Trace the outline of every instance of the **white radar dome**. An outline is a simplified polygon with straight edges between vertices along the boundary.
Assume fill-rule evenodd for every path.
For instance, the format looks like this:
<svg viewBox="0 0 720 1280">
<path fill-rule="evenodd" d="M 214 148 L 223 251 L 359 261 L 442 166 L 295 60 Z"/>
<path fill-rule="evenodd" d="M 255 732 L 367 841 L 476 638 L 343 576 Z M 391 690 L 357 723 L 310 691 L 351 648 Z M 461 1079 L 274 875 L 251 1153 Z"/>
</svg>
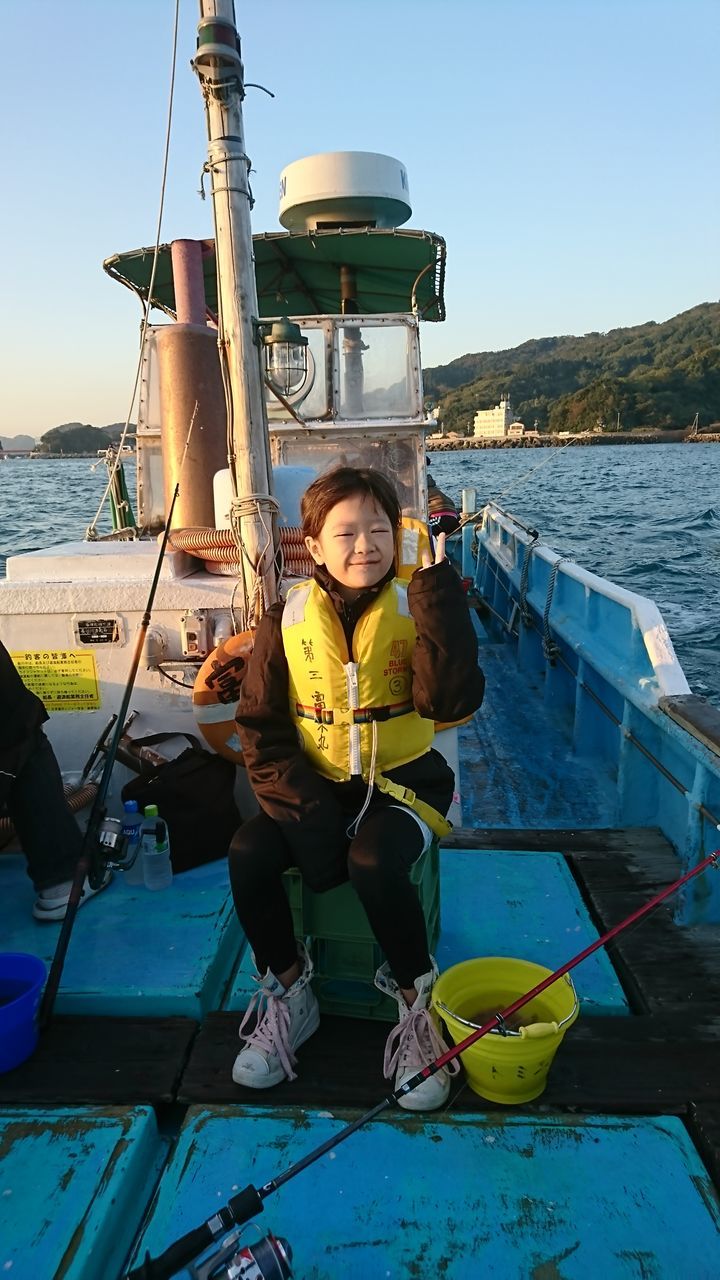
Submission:
<svg viewBox="0 0 720 1280">
<path fill-rule="evenodd" d="M 291 163 L 281 172 L 279 218 L 281 225 L 291 231 L 309 231 L 320 229 L 363 227 L 394 228 L 406 222 L 412 214 L 406 168 L 399 160 L 382 154 L 363 152 L 331 152 L 308 157 Z"/>
</svg>

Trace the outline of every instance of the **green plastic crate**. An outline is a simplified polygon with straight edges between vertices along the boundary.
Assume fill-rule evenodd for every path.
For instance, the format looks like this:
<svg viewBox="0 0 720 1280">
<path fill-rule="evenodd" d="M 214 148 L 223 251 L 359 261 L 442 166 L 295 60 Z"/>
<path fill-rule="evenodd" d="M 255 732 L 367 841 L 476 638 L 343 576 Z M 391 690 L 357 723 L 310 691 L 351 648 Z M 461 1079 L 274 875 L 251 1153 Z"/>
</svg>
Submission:
<svg viewBox="0 0 720 1280">
<path fill-rule="evenodd" d="M 323 894 L 315 894 L 303 884 L 299 871 L 293 869 L 285 874 L 284 878 L 293 917 L 295 934 L 298 939 L 310 938 L 315 971 L 314 987 L 322 1011 L 348 1016 L 394 1020 L 397 1015 L 396 1003 L 373 987 L 373 981 L 377 968 L 383 963 L 384 955 L 372 932 L 361 904 L 350 884 L 346 883 Z M 411 880 L 417 887 L 427 926 L 429 950 L 433 951 L 439 935 L 440 917 L 439 846 L 434 840 L 429 850 L 411 870 Z"/>
<path fill-rule="evenodd" d="M 393 1022 L 397 1020 L 397 1003 L 374 986 L 375 973 L 386 957 L 375 940 L 339 940 L 314 938 L 311 943 L 315 972 L 313 987 L 322 1011 L 329 1014 Z M 440 929 L 440 905 L 438 894 L 437 904 L 427 920 L 429 951 L 434 951 Z"/>
</svg>

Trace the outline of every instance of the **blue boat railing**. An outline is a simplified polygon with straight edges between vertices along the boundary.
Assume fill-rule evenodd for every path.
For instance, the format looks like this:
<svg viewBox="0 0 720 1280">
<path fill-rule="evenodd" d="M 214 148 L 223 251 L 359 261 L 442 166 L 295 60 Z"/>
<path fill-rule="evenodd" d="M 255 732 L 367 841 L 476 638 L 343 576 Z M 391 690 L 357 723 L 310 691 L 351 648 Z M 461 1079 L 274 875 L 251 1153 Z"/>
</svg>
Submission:
<svg viewBox="0 0 720 1280">
<path fill-rule="evenodd" d="M 607 826 L 659 826 L 676 848 L 686 871 L 720 844 L 720 756 L 663 709 L 691 693 L 660 612 L 654 602 L 595 575 L 541 543 L 537 534 L 491 503 L 476 523 L 468 522 L 463 528 L 462 573 L 473 581 L 489 633 L 511 646 L 517 667 L 540 691 L 544 712 L 564 730 L 573 754 L 593 758 L 612 780 L 613 810 L 607 812 Z M 715 877 L 705 877 L 677 906 L 678 922 L 690 924 L 720 922 L 720 885 Z"/>
</svg>

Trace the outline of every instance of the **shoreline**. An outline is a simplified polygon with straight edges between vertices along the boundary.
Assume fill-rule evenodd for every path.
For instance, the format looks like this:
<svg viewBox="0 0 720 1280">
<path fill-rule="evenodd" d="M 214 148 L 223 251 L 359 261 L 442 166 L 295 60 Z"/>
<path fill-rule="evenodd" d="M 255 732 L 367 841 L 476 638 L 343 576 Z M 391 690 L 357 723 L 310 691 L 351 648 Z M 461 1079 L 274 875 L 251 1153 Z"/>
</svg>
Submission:
<svg viewBox="0 0 720 1280">
<path fill-rule="evenodd" d="M 647 433 L 625 433 L 597 434 L 567 438 L 556 435 L 548 435 L 530 439 L 514 438 L 457 437 L 434 439 L 426 438 L 426 452 L 440 452 L 447 451 L 520 448 L 528 449 L 554 447 L 578 447 L 612 445 L 616 446 L 627 445 L 685 444 L 720 443 L 720 433 L 687 436 L 685 430 Z"/>
<path fill-rule="evenodd" d="M 0 461 L 26 460 L 41 461 L 47 460 L 62 461 L 70 461 L 82 459 L 89 459 L 96 460 L 100 455 L 96 452 L 64 453 L 37 453 L 29 451 L 0 450 Z M 127 461 L 136 457 L 135 452 L 131 454 L 122 454 L 122 461 Z"/>
</svg>

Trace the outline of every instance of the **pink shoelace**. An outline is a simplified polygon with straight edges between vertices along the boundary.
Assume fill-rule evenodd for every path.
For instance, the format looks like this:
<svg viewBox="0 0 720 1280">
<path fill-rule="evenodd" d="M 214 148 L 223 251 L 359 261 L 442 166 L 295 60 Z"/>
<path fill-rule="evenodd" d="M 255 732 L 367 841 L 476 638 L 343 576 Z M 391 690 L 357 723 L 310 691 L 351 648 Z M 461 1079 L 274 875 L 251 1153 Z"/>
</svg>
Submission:
<svg viewBox="0 0 720 1280">
<path fill-rule="evenodd" d="M 254 1049 L 267 1056 L 276 1055 L 289 1081 L 297 1078 L 293 1068 L 297 1061 L 289 1042 L 290 1010 L 286 1001 L 280 997 L 269 995 L 263 991 L 256 991 L 251 998 L 239 1029 L 239 1036 L 246 1041 L 244 1047 Z M 244 1035 L 245 1028 L 254 1014 L 257 1014 L 257 1024 L 254 1030 Z M 266 1000 L 265 1010 L 261 1013 L 261 1003 Z"/>
<path fill-rule="evenodd" d="M 420 1069 L 428 1065 L 446 1051 L 447 1047 L 441 1038 L 427 1009 L 409 1009 L 400 1022 L 393 1028 L 388 1037 L 385 1048 L 383 1067 L 385 1078 L 391 1079 L 397 1069 Z M 455 1059 L 443 1068 L 451 1076 L 456 1075 L 460 1068 L 459 1062 Z"/>
</svg>

